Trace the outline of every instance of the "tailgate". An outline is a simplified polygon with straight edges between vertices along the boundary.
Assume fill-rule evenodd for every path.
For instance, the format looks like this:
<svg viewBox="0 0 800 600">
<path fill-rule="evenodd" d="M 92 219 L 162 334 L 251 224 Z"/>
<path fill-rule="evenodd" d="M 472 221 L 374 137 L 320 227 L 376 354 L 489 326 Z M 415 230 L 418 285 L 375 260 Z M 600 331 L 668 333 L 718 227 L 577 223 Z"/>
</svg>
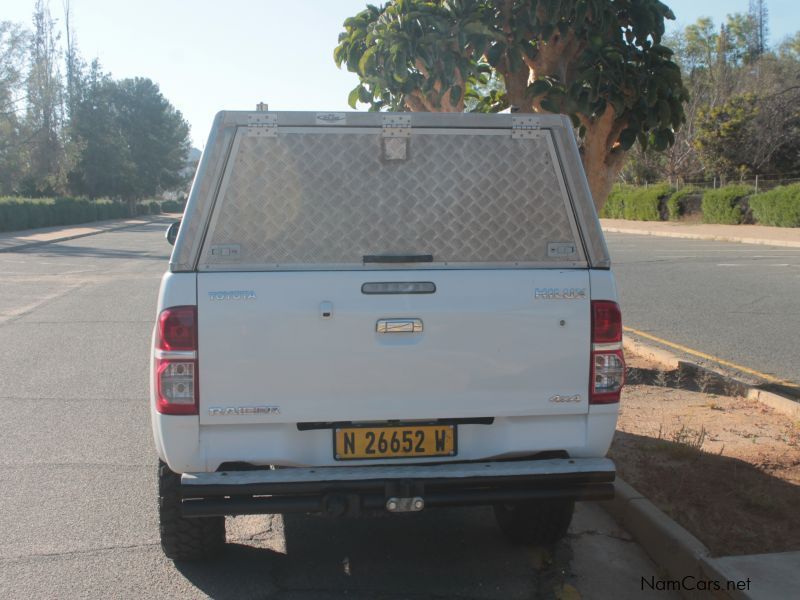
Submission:
<svg viewBox="0 0 800 600">
<path fill-rule="evenodd" d="M 589 281 L 587 269 L 458 269 L 454 270 L 384 271 L 229 272 L 198 274 L 200 420 L 204 424 L 401 420 L 578 414 L 588 412 L 588 386 L 590 334 Z M 364 283 L 434 283 L 418 287 L 428 293 L 363 293 Z M 376 330 L 380 321 L 398 319 L 421 322 L 421 331 L 385 333 Z M 396 288 L 373 286 L 380 292 Z"/>
</svg>

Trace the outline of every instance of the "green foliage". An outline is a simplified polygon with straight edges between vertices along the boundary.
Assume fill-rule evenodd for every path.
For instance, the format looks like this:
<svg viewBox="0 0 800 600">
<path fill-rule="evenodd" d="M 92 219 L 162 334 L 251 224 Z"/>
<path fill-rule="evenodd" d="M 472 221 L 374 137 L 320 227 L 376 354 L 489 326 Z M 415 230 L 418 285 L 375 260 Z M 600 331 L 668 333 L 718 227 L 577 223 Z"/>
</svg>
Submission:
<svg viewBox="0 0 800 600">
<path fill-rule="evenodd" d="M 333 57 L 336 63 L 359 75 L 360 83 L 348 96 L 352 107 L 358 102 L 369 104 L 372 110 L 463 110 L 462 98 L 473 99 L 474 110 L 492 112 L 514 104 L 525 113 L 536 109 L 570 114 L 583 137 L 589 125 L 610 107 L 621 126 L 612 142 L 627 151 L 636 141 L 661 151 L 674 143 L 674 132 L 685 120 L 683 104 L 689 98 L 670 49 L 661 44 L 665 19 L 675 19 L 671 10 L 658 0 L 639 0 L 633 3 L 610 0 L 516 1 L 507 5 L 493 0 L 392 0 L 379 7 L 371 5 L 346 21 Z M 500 75 L 506 83 L 503 91 L 488 85 L 491 73 Z M 575 39 L 575 44 L 562 43 L 567 39 Z"/>
<path fill-rule="evenodd" d="M 677 220 L 686 213 L 686 201 L 691 197 L 701 194 L 700 190 L 692 186 L 686 186 L 672 193 L 669 197 L 666 204 L 668 216 L 669 220 Z"/>
<path fill-rule="evenodd" d="M 37 199 L 14 197 L 2 197 L 0 201 L 0 231 L 13 231 L 51 226 L 68 225 L 108 219 L 123 218 L 127 216 L 127 208 L 123 203 L 106 200 L 91 201 L 83 198 L 66 198 L 62 197 L 45 199 Z"/>
<path fill-rule="evenodd" d="M 732 98 L 721 106 L 699 112 L 698 131 L 695 144 L 704 167 L 710 172 L 722 175 L 736 176 L 742 168 L 752 172 L 754 166 L 749 159 L 751 155 L 749 151 L 752 141 L 750 137 L 751 124 L 758 113 L 758 102 L 755 94 L 745 94 Z"/>
<path fill-rule="evenodd" d="M 745 214 L 743 201 L 754 192 L 752 187 L 744 185 L 731 185 L 713 190 L 708 190 L 704 193 L 702 201 L 703 223 L 731 224 L 742 224 Z"/>
<path fill-rule="evenodd" d="M 749 200 L 749 205 L 757 222 L 766 225 L 784 227 L 800 227 L 800 183 L 787 186 L 781 186 L 769 191 L 752 196 Z"/>
<path fill-rule="evenodd" d="M 165 213 L 178 213 L 183 212 L 183 209 L 177 201 L 173 200 L 168 200 L 161 203 L 161 211 Z"/>
<path fill-rule="evenodd" d="M 70 188 L 91 198 L 103 196 L 127 199 L 137 199 L 154 195 L 162 190 L 174 188 L 183 182 L 181 172 L 184 167 L 189 148 L 188 136 L 189 128 L 182 116 L 161 94 L 157 85 L 148 79 L 139 78 L 114 81 L 98 73 L 81 101 L 77 103 L 73 116 L 73 133 L 83 149 L 74 168 L 69 174 Z"/>
<path fill-rule="evenodd" d="M 598 214 L 601 218 L 624 219 L 624 200 L 632 186 L 625 186 L 623 187 L 615 186 Z"/>
<path fill-rule="evenodd" d="M 669 195 L 672 190 L 668 184 L 659 184 L 654 186 L 634 188 L 623 201 L 624 205 L 624 218 L 630 220 L 653 221 L 661 220 L 661 207 L 663 199 Z"/>
<path fill-rule="evenodd" d="M 666 183 L 646 187 L 624 186 L 613 190 L 601 211 L 600 216 L 606 218 L 622 218 L 630 220 L 653 221 L 661 220 L 662 209 L 664 200 L 671 194 L 672 188 Z"/>
</svg>

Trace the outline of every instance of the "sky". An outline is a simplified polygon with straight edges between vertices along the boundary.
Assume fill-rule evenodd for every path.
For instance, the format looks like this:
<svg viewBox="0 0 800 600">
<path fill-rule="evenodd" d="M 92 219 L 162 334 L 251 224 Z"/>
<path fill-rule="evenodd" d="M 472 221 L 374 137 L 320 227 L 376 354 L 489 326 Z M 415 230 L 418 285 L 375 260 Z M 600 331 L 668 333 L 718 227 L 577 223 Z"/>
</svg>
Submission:
<svg viewBox="0 0 800 600">
<path fill-rule="evenodd" d="M 223 109 L 253 109 L 259 101 L 267 102 L 271 110 L 348 110 L 347 94 L 358 83 L 355 75 L 336 67 L 332 55 L 343 20 L 364 8 L 368 0 L 77 0 L 70 0 L 73 27 L 81 55 L 88 61 L 96 57 L 114 78 L 145 76 L 158 83 L 164 96 L 181 111 L 191 126 L 193 144 L 202 149 L 215 113 Z M 719 24 L 728 13 L 748 11 L 748 0 L 662 0 L 672 8 L 677 18 L 667 29 L 688 25 L 701 16 L 710 16 Z M 771 44 L 800 29 L 800 14 L 795 0 L 768 0 Z M 4 0 L 0 9 L 0 19 L 30 24 L 34 0 Z M 52 16 L 63 23 L 63 0 L 49 0 Z"/>
</svg>

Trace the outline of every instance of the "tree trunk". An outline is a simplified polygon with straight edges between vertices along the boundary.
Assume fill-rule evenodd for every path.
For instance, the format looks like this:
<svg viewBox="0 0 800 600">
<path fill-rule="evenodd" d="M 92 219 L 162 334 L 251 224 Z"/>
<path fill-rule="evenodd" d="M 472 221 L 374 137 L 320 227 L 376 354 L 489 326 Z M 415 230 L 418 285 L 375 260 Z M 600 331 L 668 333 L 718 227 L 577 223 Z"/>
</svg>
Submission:
<svg viewBox="0 0 800 600">
<path fill-rule="evenodd" d="M 598 214 L 604 205 L 623 166 L 626 153 L 620 150 L 616 150 L 608 154 L 596 152 L 582 152 L 582 159 L 592 197 Z"/>
<path fill-rule="evenodd" d="M 619 145 L 618 140 L 620 134 L 626 125 L 625 120 L 617 119 L 614 109 L 609 105 L 601 116 L 591 119 L 584 117 L 580 120 L 586 129 L 581 150 L 582 160 L 595 206 L 598 214 L 603 207 L 617 177 L 624 164 L 626 153 Z"/>
</svg>

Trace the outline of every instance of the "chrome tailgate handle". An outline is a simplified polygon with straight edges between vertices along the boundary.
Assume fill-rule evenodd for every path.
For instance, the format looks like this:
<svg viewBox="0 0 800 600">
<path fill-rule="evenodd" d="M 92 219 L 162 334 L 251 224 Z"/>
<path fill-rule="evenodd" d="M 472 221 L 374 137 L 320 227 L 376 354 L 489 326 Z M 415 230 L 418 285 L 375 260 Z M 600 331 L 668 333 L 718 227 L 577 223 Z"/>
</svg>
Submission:
<svg viewBox="0 0 800 600">
<path fill-rule="evenodd" d="M 421 319 L 413 318 L 399 318 L 395 319 L 381 319 L 376 322 L 376 333 L 419 333 L 423 332 L 423 323 Z"/>
</svg>

